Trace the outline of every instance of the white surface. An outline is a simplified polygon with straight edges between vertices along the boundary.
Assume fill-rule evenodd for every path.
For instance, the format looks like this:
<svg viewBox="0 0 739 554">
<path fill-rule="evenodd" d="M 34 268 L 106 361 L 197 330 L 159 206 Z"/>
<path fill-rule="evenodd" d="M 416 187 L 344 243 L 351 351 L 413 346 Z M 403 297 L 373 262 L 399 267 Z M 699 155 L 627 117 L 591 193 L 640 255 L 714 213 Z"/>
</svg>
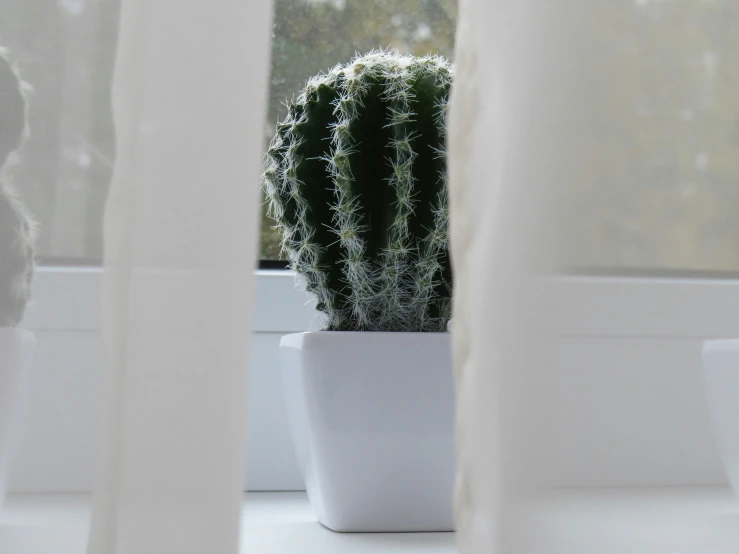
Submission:
<svg viewBox="0 0 739 554">
<path fill-rule="evenodd" d="M 660 488 L 592 490 L 565 490 L 553 492 L 535 502 L 521 504 L 517 513 L 510 513 L 510 542 L 505 553 L 524 554 L 734 554 L 739 551 L 739 502 L 728 488 Z"/>
<path fill-rule="evenodd" d="M 527 531 L 516 554 L 623 554 L 630 552 L 641 554 L 734 554 L 739 544 L 739 502 L 724 488 L 675 488 L 664 489 L 564 491 L 537 504 L 524 521 Z M 445 533 L 425 534 L 387 534 L 351 535 L 334 533 L 319 525 L 304 493 L 249 493 L 242 514 L 242 554 L 456 554 L 454 535 Z M 89 497 L 82 495 L 11 495 L 4 510 L 0 510 L 0 554 L 83 554 L 89 519 Z"/>
<path fill-rule="evenodd" d="M 0 506 L 2 506 L 7 489 L 9 473 L 16 460 L 18 445 L 24 423 L 29 402 L 33 367 L 35 341 L 32 331 L 0 327 Z"/>
<path fill-rule="evenodd" d="M 706 394 L 714 432 L 726 471 L 735 492 L 739 494 L 739 340 L 706 341 L 703 347 L 703 369 Z"/>
<path fill-rule="evenodd" d="M 334 530 L 348 532 L 408 532 L 453 530 L 452 497 L 455 470 L 453 430 L 454 412 L 454 394 L 449 333 L 396 333 L 318 332 L 289 335 L 281 340 L 281 363 L 291 424 L 296 439 L 298 458 L 304 470 L 307 491 L 321 523 Z"/>
<path fill-rule="evenodd" d="M 547 353 L 547 364 L 535 374 L 536 383 L 545 398 L 530 409 L 539 411 L 539 418 L 546 421 L 547 432 L 538 438 L 541 448 L 548 454 L 539 461 L 550 482 L 572 486 L 644 486 L 721 485 L 727 482 L 712 432 L 701 377 L 701 340 L 687 337 L 567 336 L 551 341 Z"/>
<path fill-rule="evenodd" d="M 455 554 L 454 535 L 445 533 L 425 534 L 386 534 L 350 535 L 333 533 L 318 523 L 304 493 L 249 493 L 242 515 L 242 553 L 250 554 Z M 89 500 L 87 496 L 62 495 L 18 495 L 10 497 L 5 511 L 0 511 L 0 554 L 84 554 L 86 534 L 89 523 Z"/>
<path fill-rule="evenodd" d="M 91 492 L 95 453 L 98 440 L 98 414 L 102 405 L 102 337 L 100 331 L 100 269 L 41 268 L 37 273 L 35 301 L 24 323 L 37 332 L 37 362 L 35 370 L 30 416 L 11 484 L 12 490 L 19 492 Z M 282 271 L 258 271 L 256 275 L 254 334 L 252 342 L 248 427 L 248 445 L 245 484 L 251 490 L 301 490 L 305 487 L 296 462 L 285 411 L 279 369 L 279 340 L 283 334 L 310 329 L 314 316 L 305 294 L 295 289 L 292 274 Z"/>
</svg>

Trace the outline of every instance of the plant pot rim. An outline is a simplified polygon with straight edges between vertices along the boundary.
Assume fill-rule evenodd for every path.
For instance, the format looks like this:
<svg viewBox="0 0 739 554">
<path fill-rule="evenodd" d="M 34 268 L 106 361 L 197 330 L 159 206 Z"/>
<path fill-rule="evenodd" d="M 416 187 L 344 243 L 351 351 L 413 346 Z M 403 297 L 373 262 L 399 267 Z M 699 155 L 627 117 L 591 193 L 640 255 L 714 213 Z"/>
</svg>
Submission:
<svg viewBox="0 0 739 554">
<path fill-rule="evenodd" d="M 739 339 L 716 339 L 712 340 L 703 341 L 702 350 L 704 354 L 708 354 L 718 352 L 735 351 L 739 351 Z"/>
<path fill-rule="evenodd" d="M 404 331 L 402 332 L 379 331 L 308 331 L 304 332 L 289 333 L 296 335 L 369 335 L 382 336 L 380 335 L 396 336 L 413 335 L 411 336 L 422 335 L 445 335 L 450 333 L 445 331 L 441 332 Z"/>
<path fill-rule="evenodd" d="M 380 332 L 358 331 L 313 331 L 309 332 L 300 332 L 283 335 L 280 342 L 280 347 L 285 347 L 302 348 L 316 344 L 324 344 L 328 342 L 340 341 L 342 342 L 361 339 L 365 339 L 378 342 L 392 340 L 396 341 L 400 340 L 414 342 L 422 342 L 432 340 L 438 340 L 442 337 L 451 337 L 451 334 L 447 332 Z"/>
</svg>

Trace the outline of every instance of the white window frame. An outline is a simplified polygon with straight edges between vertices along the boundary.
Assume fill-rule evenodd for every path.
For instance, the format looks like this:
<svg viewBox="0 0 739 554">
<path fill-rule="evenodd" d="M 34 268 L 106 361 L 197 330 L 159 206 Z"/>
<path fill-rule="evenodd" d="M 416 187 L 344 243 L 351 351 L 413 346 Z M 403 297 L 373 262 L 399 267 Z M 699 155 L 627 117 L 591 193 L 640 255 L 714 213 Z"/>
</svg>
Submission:
<svg viewBox="0 0 739 554">
<path fill-rule="evenodd" d="M 11 480 L 11 489 L 20 492 L 86 492 L 92 488 L 98 431 L 97 420 L 102 399 L 103 357 L 101 322 L 101 299 L 102 269 L 98 267 L 65 267 L 43 266 L 38 269 L 34 286 L 34 297 L 21 326 L 35 332 L 37 337 L 37 359 L 32 406 L 17 467 Z M 302 479 L 296 462 L 282 401 L 277 346 L 281 335 L 313 329 L 316 315 L 305 293 L 296 289 L 292 273 L 282 270 L 258 270 L 256 274 L 256 294 L 251 378 L 248 458 L 245 479 L 250 490 L 303 490 Z"/>
<path fill-rule="evenodd" d="M 569 440 L 553 437 L 553 465 L 566 484 L 587 485 L 722 484 L 725 480 L 700 391 L 700 342 L 706 339 L 739 336 L 739 279 L 720 279 L 584 276 L 549 279 L 541 289 L 543 302 L 556 302 L 551 328 L 563 338 L 565 361 L 558 363 L 553 393 L 568 398 L 557 417 Z M 100 340 L 100 289 L 102 273 L 100 268 L 40 267 L 36 280 L 35 297 L 23 325 L 37 332 L 41 367 L 37 367 L 35 399 L 19 467 L 12 484 L 16 491 L 88 491 L 92 482 L 96 436 L 94 432 L 100 398 L 100 381 L 94 378 L 102 374 L 102 344 L 92 356 L 88 345 Z M 248 473 L 249 490 L 292 490 L 302 488 L 282 403 L 277 348 L 280 335 L 312 329 L 316 318 L 305 293 L 297 290 L 290 271 L 259 270 L 257 276 Z"/>
<path fill-rule="evenodd" d="M 34 284 L 33 299 L 29 306 L 22 326 L 33 331 L 101 331 L 101 301 L 102 267 L 84 267 L 44 265 L 37 269 Z M 256 270 L 256 297 L 254 331 L 259 333 L 278 332 L 292 332 L 312 326 L 314 313 L 308 304 L 306 294 L 296 289 L 292 273 L 285 270 Z"/>
</svg>

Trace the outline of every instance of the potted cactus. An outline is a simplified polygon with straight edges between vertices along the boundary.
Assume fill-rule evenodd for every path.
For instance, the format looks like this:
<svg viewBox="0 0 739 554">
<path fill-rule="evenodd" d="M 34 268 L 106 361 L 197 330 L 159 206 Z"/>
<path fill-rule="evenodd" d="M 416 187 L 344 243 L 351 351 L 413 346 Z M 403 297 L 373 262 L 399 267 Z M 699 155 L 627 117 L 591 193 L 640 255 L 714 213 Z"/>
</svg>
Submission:
<svg viewBox="0 0 739 554">
<path fill-rule="evenodd" d="M 281 362 L 288 411 L 309 498 L 321 523 L 332 530 L 347 532 L 411 532 L 452 530 L 453 449 L 453 382 L 448 325 L 451 312 L 452 277 L 448 249 L 448 202 L 445 147 L 447 106 L 454 68 L 442 58 L 403 56 L 387 51 L 370 53 L 311 79 L 280 124 L 269 149 L 264 180 L 272 214 L 282 232 L 284 250 L 300 283 L 314 296 L 323 331 L 284 336 L 281 342 Z"/>
<path fill-rule="evenodd" d="M 31 332 L 16 328 L 22 320 L 29 296 L 34 267 L 34 225 L 26 210 L 12 190 L 8 181 L 8 166 L 28 134 L 25 93 L 27 89 L 2 49 L 0 49 L 0 505 L 5 494 L 11 457 L 20 434 L 19 430 L 24 408 L 28 398 L 32 349 L 34 340 Z"/>
</svg>

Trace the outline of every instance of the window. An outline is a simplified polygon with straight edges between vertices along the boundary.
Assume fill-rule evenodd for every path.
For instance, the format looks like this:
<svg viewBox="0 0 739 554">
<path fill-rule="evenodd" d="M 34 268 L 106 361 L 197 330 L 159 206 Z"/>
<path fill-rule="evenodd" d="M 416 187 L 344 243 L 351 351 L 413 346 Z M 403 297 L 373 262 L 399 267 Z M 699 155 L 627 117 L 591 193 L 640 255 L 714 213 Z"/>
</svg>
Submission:
<svg viewBox="0 0 739 554">
<path fill-rule="evenodd" d="M 739 272 L 739 119 L 722 116 L 739 111 L 739 31 L 733 26 L 739 7 L 727 0 L 693 1 L 620 0 L 603 7 L 590 23 L 589 32 L 597 43 L 601 69 L 625 77 L 604 79 L 611 87 L 600 91 L 600 113 L 592 114 L 593 141 L 576 153 L 592 176 L 582 187 L 562 187 L 562 196 L 572 208 L 569 265 L 591 271 L 652 273 Z M 0 31 L 0 45 L 8 48 L 34 90 L 30 111 L 32 135 L 14 175 L 15 185 L 41 225 L 39 252 L 44 258 L 100 261 L 102 254 L 102 214 L 115 153 L 114 132 L 109 98 L 114 64 L 119 0 L 48 0 L 41 2 L 0 2 L 0 21 L 9 22 Z M 264 142 L 270 139 L 276 122 L 284 115 L 283 101 L 295 95 L 308 77 L 356 54 L 381 46 L 418 54 L 436 52 L 452 57 L 457 0 L 276 0 L 270 102 Z M 263 218 L 262 259 L 279 259 L 279 239 L 269 219 Z"/>
<path fill-rule="evenodd" d="M 2 28 L 0 46 L 6 46 L 20 67 L 25 80 L 34 87 L 30 112 L 32 137 L 24 149 L 21 165 L 14 171 L 14 182 L 41 226 L 39 253 L 45 259 L 98 262 L 102 257 L 102 217 L 115 154 L 115 143 L 110 96 L 115 59 L 117 22 L 120 0 L 62 0 L 39 2 L 0 2 L 0 21 L 13 23 Z M 268 120 L 265 124 L 265 143 L 270 139 L 278 118 L 284 117 L 284 101 L 295 95 L 310 76 L 362 52 L 379 47 L 390 47 L 417 54 L 438 52 L 451 57 L 455 26 L 456 0 L 276 0 L 275 9 L 272 82 Z M 279 239 L 269 219 L 263 219 L 262 259 L 279 259 Z"/>
<path fill-rule="evenodd" d="M 580 267 L 606 269 L 616 273 L 637 272 L 677 274 L 739 272 L 739 59 L 739 5 L 728 0 L 698 1 L 623 0 L 603 3 L 597 14 L 590 12 L 588 44 L 596 46 L 591 52 L 598 107 L 590 116 L 589 133 L 572 153 L 587 175 L 580 188 L 563 187 L 571 212 L 569 264 Z"/>
</svg>

